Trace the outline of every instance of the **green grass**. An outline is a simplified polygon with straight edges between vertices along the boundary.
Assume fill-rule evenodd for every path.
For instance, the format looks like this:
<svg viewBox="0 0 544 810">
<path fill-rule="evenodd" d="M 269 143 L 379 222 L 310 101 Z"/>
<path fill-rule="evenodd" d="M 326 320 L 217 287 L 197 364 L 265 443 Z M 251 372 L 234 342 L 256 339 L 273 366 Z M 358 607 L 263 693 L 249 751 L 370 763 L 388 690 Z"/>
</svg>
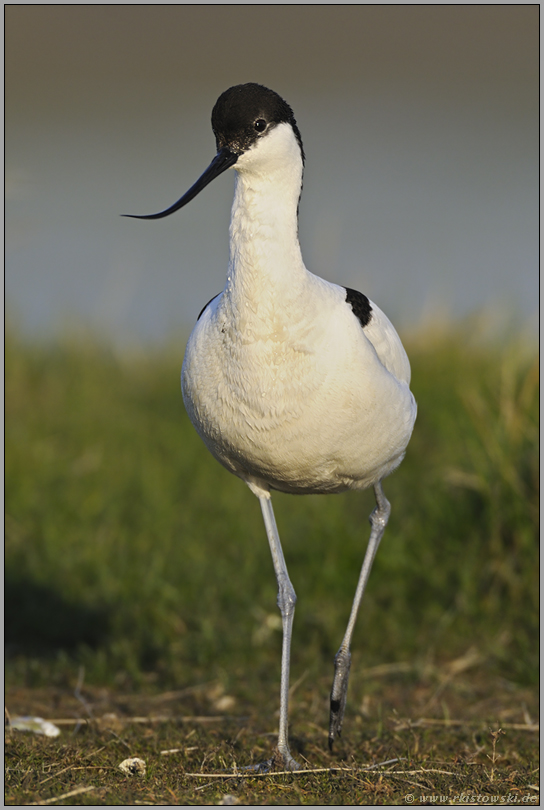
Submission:
<svg viewBox="0 0 544 810">
<path fill-rule="evenodd" d="M 120 357 L 95 341 L 70 339 L 48 346 L 30 345 L 8 331 L 6 349 L 6 676 L 8 689 L 72 690 L 83 670 L 87 687 L 151 695 L 213 682 L 245 710 L 264 704 L 270 718 L 277 705 L 281 634 L 278 629 L 275 581 L 258 502 L 241 481 L 227 473 L 207 452 L 187 419 L 178 384 L 184 344 Z M 481 680 L 530 688 L 536 683 L 538 659 L 538 368 L 535 353 L 513 337 L 500 343 L 480 340 L 475 320 L 407 339 L 419 414 L 404 464 L 383 484 L 393 512 L 373 569 L 353 641 L 353 661 L 345 733 L 352 729 L 368 687 L 368 668 L 395 664 L 412 694 L 431 672 L 443 672 L 460 660 Z M 343 634 L 368 536 L 372 493 L 327 496 L 273 496 L 289 572 L 298 596 L 293 643 L 292 681 L 312 686 L 322 724 L 333 659 Z M 300 711 L 293 725 L 303 722 L 307 712 Z M 212 700 L 199 708 L 213 713 Z"/>
</svg>

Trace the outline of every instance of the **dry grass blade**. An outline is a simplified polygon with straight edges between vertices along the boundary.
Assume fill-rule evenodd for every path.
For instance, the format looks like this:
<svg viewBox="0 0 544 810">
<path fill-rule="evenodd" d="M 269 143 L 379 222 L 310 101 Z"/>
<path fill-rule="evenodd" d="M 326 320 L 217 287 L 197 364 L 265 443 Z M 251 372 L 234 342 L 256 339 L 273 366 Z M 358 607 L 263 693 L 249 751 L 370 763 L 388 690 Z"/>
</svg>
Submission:
<svg viewBox="0 0 544 810">
<path fill-rule="evenodd" d="M 339 773 L 344 773 L 352 775 L 365 774 L 379 775 L 380 777 L 387 776 L 429 774 L 433 773 L 446 775 L 455 776 L 454 772 L 438 769 L 396 770 L 377 770 L 377 766 L 372 766 L 365 768 L 334 767 L 322 768 L 299 769 L 295 771 L 275 771 L 268 773 L 262 773 L 251 771 L 236 771 L 229 773 L 222 772 L 210 773 L 184 773 L 186 777 L 198 778 L 221 779 L 265 777 L 274 777 L 287 775 L 292 776 L 302 776 L 310 774 L 328 774 L 333 775 Z"/>
<path fill-rule="evenodd" d="M 110 715 L 105 716 L 91 720 L 88 718 L 62 718 L 51 722 L 61 726 L 66 726 L 89 725 L 93 723 L 106 727 L 111 724 L 118 725 L 143 724 L 165 723 L 169 722 L 180 723 L 192 723 L 203 724 L 223 722 L 242 722 L 248 718 L 233 716 L 193 716 L 159 715 L 127 717 L 121 717 Z"/>
<path fill-rule="evenodd" d="M 411 728 L 441 726 L 472 727 L 482 727 L 486 725 L 484 721 L 472 721 L 434 718 L 420 718 L 416 720 L 412 720 L 408 718 L 401 718 L 396 721 L 395 729 L 398 731 Z M 500 723 L 504 729 L 533 732 L 539 733 L 539 723 Z"/>
<path fill-rule="evenodd" d="M 88 786 L 84 787 L 80 787 L 69 792 L 42 801 L 29 803 L 23 806 L 43 806 L 52 804 L 58 801 L 65 800 L 63 799 L 71 798 L 84 793 L 88 793 L 96 790 L 96 786 Z"/>
</svg>

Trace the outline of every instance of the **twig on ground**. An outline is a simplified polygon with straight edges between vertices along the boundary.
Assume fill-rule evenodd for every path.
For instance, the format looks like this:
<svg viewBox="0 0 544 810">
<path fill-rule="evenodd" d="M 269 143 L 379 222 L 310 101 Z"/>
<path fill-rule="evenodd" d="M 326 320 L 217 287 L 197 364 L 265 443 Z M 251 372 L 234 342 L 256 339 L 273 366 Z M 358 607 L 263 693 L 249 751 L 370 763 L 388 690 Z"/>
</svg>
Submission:
<svg viewBox="0 0 544 810">
<path fill-rule="evenodd" d="M 439 774 L 455 776 L 454 772 L 434 768 L 413 770 L 376 770 L 376 766 L 370 766 L 367 768 L 355 768 L 334 766 L 324 768 L 302 769 L 294 771 L 273 771 L 269 773 L 261 773 L 257 771 L 238 771 L 230 773 L 220 772 L 222 773 L 185 773 L 184 775 L 188 777 L 214 779 L 220 779 L 266 777 L 274 777 L 284 775 L 296 776 L 309 774 L 328 773 L 332 775 L 336 773 L 358 774 L 365 773 L 369 773 L 375 775 L 385 776 L 427 774 L 435 773 Z"/>
</svg>

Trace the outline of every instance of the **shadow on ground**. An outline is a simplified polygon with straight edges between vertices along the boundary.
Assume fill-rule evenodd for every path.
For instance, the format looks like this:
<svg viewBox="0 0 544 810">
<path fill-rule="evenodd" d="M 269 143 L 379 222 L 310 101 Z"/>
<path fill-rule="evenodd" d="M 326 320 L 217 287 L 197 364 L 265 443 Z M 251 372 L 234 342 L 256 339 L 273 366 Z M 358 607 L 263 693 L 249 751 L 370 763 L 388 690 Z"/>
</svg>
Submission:
<svg viewBox="0 0 544 810">
<path fill-rule="evenodd" d="M 5 579 L 5 641 L 8 654 L 30 653 L 36 655 L 51 655 L 61 650 L 71 651 L 82 644 L 92 647 L 96 647 L 103 643 L 109 632 L 109 608 L 91 606 L 65 599 L 51 588 L 7 571 Z"/>
</svg>

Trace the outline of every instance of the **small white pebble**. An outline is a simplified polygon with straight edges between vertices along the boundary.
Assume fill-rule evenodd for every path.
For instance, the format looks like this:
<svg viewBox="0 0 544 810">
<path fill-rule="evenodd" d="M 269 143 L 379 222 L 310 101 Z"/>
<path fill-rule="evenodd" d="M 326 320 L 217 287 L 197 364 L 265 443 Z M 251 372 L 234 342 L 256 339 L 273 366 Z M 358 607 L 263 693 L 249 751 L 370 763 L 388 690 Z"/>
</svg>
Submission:
<svg viewBox="0 0 544 810">
<path fill-rule="evenodd" d="M 229 794 L 223 796 L 220 802 L 218 802 L 218 805 L 227 806 L 239 805 L 240 803 L 239 799 L 236 796 Z"/>
<path fill-rule="evenodd" d="M 235 697 L 228 695 L 224 695 L 214 702 L 214 709 L 218 711 L 226 711 L 232 709 L 236 702 Z"/>
<path fill-rule="evenodd" d="M 135 757 L 133 758 L 129 758 L 120 763 L 118 767 L 124 773 L 129 776 L 144 776 L 146 772 L 146 764 L 144 760 Z"/>
</svg>

